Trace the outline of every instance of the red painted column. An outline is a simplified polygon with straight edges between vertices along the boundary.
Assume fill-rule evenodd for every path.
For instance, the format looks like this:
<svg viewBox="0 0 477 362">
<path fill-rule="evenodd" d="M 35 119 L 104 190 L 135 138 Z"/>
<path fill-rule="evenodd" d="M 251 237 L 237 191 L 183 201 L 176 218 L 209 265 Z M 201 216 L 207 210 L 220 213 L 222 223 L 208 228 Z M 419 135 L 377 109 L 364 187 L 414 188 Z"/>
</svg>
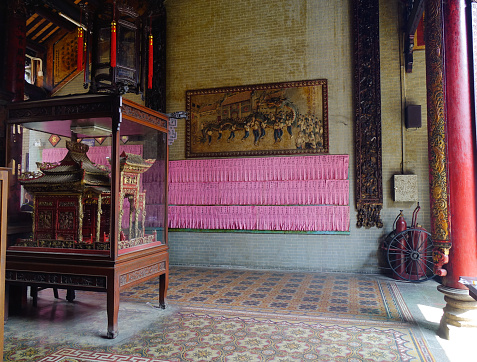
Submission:
<svg viewBox="0 0 477 362">
<path fill-rule="evenodd" d="M 451 238 L 452 246 L 449 252 L 449 263 L 445 266 L 448 272 L 447 276 L 443 280 L 444 286 L 461 289 L 467 289 L 458 281 L 460 276 L 466 276 L 477 277 L 477 226 L 475 188 L 475 169 L 474 165 L 475 149 L 475 141 L 472 123 L 470 73 L 466 21 L 466 0 L 448 0 L 443 2 L 444 28 L 444 38 L 445 110 L 447 117 L 447 132 L 449 191 L 449 206 L 451 225 Z"/>
</svg>

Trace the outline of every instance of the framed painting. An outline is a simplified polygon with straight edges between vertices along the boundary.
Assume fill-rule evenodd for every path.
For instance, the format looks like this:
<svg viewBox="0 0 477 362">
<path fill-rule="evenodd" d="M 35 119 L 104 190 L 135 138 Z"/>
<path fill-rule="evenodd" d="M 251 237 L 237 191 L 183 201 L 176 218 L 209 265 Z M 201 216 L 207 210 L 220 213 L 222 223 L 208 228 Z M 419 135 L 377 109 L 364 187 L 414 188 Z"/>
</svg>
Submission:
<svg viewBox="0 0 477 362">
<path fill-rule="evenodd" d="M 220 157 L 286 155 L 329 152 L 328 132 L 327 79 L 314 80 L 196 90 L 186 91 L 186 108 L 188 116 L 186 126 L 186 157 Z"/>
</svg>

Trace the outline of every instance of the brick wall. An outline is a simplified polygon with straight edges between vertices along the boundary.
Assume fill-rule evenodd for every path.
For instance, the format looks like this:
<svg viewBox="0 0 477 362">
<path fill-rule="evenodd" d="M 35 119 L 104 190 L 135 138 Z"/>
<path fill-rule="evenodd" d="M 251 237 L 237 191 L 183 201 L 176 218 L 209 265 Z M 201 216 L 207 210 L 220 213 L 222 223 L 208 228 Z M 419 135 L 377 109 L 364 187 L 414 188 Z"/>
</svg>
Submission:
<svg viewBox="0 0 477 362">
<path fill-rule="evenodd" d="M 351 1 L 305 0 L 290 1 L 280 0 L 166 0 L 167 20 L 167 112 L 185 110 L 185 91 L 194 89 L 323 78 L 328 79 L 329 96 L 330 154 L 350 154 L 350 200 L 354 200 L 354 153 L 352 45 L 352 18 Z M 383 159 L 384 207 L 382 214 L 384 229 L 356 229 L 356 211 L 352 201 L 350 235 L 323 235 L 171 232 L 169 236 L 171 264 L 182 264 L 328 271 L 377 272 L 380 268 L 378 249 L 380 240 L 392 230 L 394 220 L 400 209 L 404 210 L 409 222 L 415 203 L 397 203 L 393 201 L 392 176 L 401 172 L 401 162 L 405 173 L 418 174 L 420 200 L 422 208 L 419 219 L 424 227 L 429 227 L 429 208 L 427 160 L 427 134 L 425 114 L 425 76 L 423 52 L 416 52 L 414 72 L 406 75 L 401 72 L 399 41 L 399 0 L 380 0 L 380 13 Z M 406 99 L 408 103 L 423 105 L 423 127 L 417 130 L 402 130 L 402 112 Z M 170 159 L 185 159 L 185 120 L 179 120 L 177 130 L 178 138 L 170 148 Z"/>
</svg>

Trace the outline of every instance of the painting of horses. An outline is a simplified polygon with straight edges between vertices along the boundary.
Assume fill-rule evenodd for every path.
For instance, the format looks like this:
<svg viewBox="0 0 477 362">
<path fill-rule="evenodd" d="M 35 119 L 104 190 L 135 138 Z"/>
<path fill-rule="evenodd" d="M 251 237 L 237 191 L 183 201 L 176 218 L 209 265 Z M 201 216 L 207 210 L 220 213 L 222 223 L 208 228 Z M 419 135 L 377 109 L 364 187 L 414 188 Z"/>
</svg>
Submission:
<svg viewBox="0 0 477 362">
<path fill-rule="evenodd" d="M 186 157 L 221 157 L 286 155 L 329 152 L 328 131 L 327 79 L 312 80 L 218 88 L 186 91 L 186 100 L 187 120 L 186 127 Z"/>
</svg>

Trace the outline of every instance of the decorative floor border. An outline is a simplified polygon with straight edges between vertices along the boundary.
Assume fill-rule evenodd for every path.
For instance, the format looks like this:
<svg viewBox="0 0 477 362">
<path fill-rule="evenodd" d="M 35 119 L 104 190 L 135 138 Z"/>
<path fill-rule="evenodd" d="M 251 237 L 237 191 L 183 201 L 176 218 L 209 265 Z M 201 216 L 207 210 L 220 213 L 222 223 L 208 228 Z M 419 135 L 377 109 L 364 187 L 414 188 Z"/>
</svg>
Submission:
<svg viewBox="0 0 477 362">
<path fill-rule="evenodd" d="M 113 353 L 103 352 L 97 352 L 81 350 L 70 348 L 63 348 L 48 356 L 40 360 L 39 362 L 92 362 L 100 361 L 103 362 L 168 362 L 164 360 L 152 359 L 144 357 L 131 356 L 121 355 Z"/>
</svg>

